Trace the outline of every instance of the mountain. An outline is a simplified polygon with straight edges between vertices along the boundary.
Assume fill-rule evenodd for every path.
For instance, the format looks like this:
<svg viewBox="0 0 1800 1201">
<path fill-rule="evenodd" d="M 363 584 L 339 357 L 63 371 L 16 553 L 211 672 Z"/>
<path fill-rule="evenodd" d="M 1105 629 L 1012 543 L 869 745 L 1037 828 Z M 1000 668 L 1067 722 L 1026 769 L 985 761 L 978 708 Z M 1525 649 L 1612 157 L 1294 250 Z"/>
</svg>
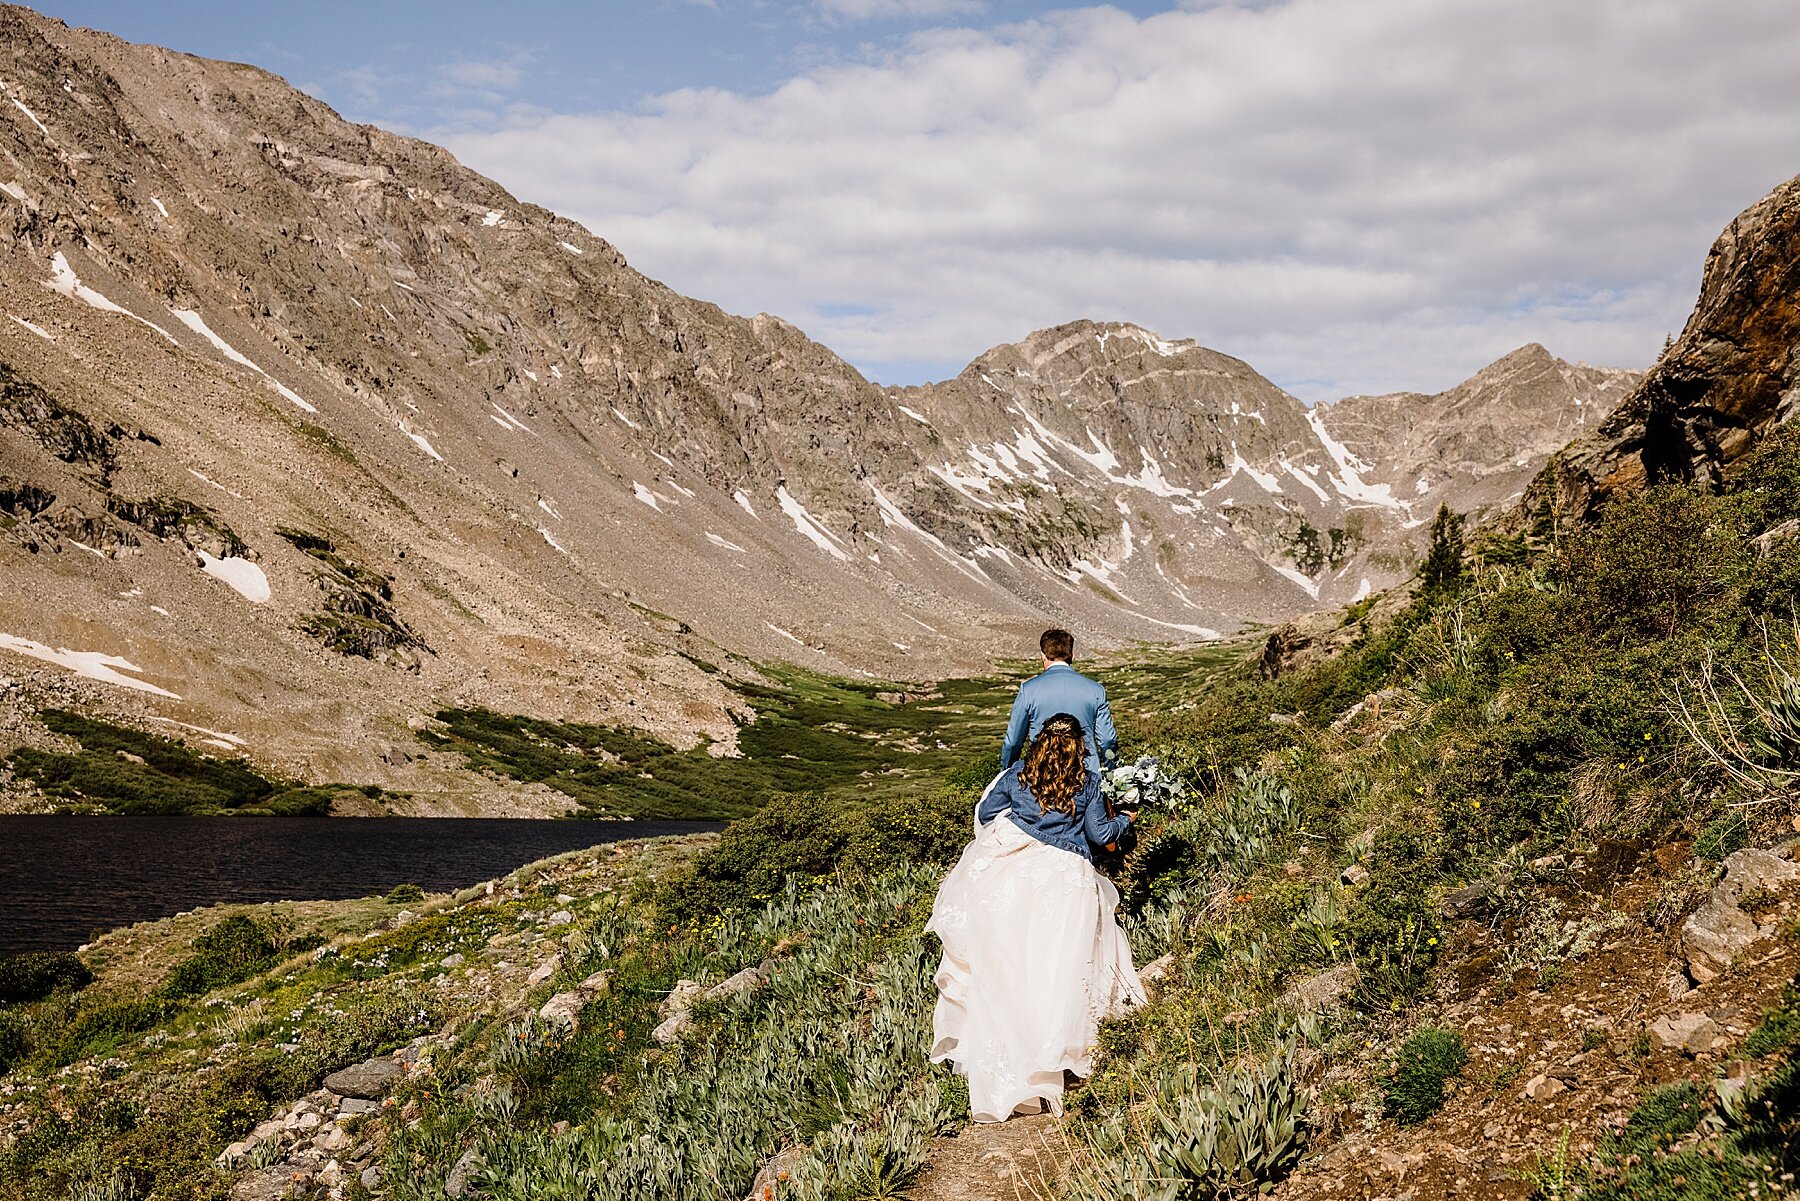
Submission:
<svg viewBox="0 0 1800 1201">
<path fill-rule="evenodd" d="M 0 120 L 0 454 L 0 665 L 23 686 L 0 690 L 0 727 L 34 739 L 45 703 L 93 704 L 236 751 L 296 776 L 374 781 L 413 793 L 420 811 L 539 811 L 562 802 L 480 779 L 421 747 L 413 730 L 447 704 L 636 728 L 729 753 L 743 709 L 731 681 L 778 657 L 829 672 L 926 679 L 1022 652 L 1045 623 L 1067 623 L 1091 643 L 1200 638 L 1356 597 L 1406 576 L 1432 504 L 1489 503 L 1520 456 L 1532 465 L 1561 434 L 1507 421 L 1466 447 L 1455 404 L 1556 414 L 1604 408 L 1616 379 L 1563 365 L 1497 375 L 1461 399 L 1391 400 L 1394 414 L 1438 408 L 1400 458 L 1386 452 L 1370 405 L 1309 410 L 1237 359 L 1120 323 L 1073 322 L 988 351 L 955 379 L 919 388 L 881 388 L 779 317 L 737 317 L 640 275 L 603 239 L 463 168 L 443 149 L 345 120 L 264 70 L 134 45 L 4 5 L 0 35 L 9 52 Z M 1406 489 L 1427 468 L 1447 482 L 1422 498 Z"/>
<path fill-rule="evenodd" d="M 1465 514 L 1513 501 L 1549 455 L 1600 425 L 1638 380 L 1638 373 L 1563 362 L 1535 342 L 1508 354 L 1450 390 L 1430 397 L 1412 393 L 1351 397 L 1334 403 L 1323 414 L 1323 425 L 1362 461 L 1373 465 L 1365 477 L 1409 499 L 1420 512 L 1434 511 L 1441 502 Z"/>
</svg>

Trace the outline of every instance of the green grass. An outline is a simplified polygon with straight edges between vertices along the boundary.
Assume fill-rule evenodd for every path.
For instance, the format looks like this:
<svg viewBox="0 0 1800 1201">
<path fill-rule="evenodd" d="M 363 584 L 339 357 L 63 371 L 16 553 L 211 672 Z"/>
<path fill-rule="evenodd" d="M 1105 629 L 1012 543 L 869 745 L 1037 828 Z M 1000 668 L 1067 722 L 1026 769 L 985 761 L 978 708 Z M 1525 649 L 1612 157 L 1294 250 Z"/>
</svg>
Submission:
<svg viewBox="0 0 1800 1201">
<path fill-rule="evenodd" d="M 926 795 L 957 771 L 992 774 L 1017 684 L 1037 666 L 1011 663 L 1000 676 L 946 680 L 930 687 L 829 677 L 783 663 L 758 668 L 768 682 L 734 685 L 756 717 L 738 726 L 738 757 L 715 757 L 704 743 L 684 750 L 633 729 L 551 721 L 478 709 L 446 709 L 436 714 L 443 727 L 419 734 L 434 748 L 458 752 L 472 767 L 522 781 L 541 782 L 579 801 L 584 815 L 650 818 L 730 818 L 753 812 L 779 793 L 821 792 L 845 808 Z M 1165 705 L 1197 690 L 1212 671 L 1243 656 L 1243 647 L 1224 644 L 1083 666 L 1113 690 L 1116 713 L 1141 705 Z M 922 698 L 895 703 L 882 694 L 909 693 Z"/>
<path fill-rule="evenodd" d="M 179 741 L 151 735 L 64 710 L 45 710 L 39 715 L 50 730 L 79 742 L 77 752 L 48 751 L 21 746 L 3 761 L 15 774 L 32 782 L 47 795 L 71 807 L 137 815 L 210 814 L 229 813 L 286 816 L 325 815 L 344 786 L 312 786 L 265 776 L 245 763 L 202 754 Z M 382 790 L 372 785 L 354 790 L 378 798 Z"/>
</svg>

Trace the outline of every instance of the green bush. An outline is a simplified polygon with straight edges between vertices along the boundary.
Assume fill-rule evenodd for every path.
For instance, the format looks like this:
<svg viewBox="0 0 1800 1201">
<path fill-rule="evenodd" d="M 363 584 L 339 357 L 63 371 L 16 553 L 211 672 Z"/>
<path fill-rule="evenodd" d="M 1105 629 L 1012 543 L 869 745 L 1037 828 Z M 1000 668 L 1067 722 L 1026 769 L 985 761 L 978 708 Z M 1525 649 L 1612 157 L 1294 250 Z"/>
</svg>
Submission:
<svg viewBox="0 0 1800 1201">
<path fill-rule="evenodd" d="M 222 986 L 238 983 L 266 969 L 276 961 L 278 949 L 266 930 L 245 916 L 234 915 L 224 919 L 192 943 L 196 953 L 176 966 L 163 987 L 163 993 L 172 998 L 199 996 Z"/>
<path fill-rule="evenodd" d="M 54 1063 L 61 1066 L 109 1048 L 123 1038 L 153 1028 L 172 1011 L 169 1002 L 163 998 L 135 999 L 109 997 L 86 1000 L 62 1033 L 51 1052 Z"/>
<path fill-rule="evenodd" d="M 1656 639 L 1671 637 L 1725 590 L 1729 567 L 1743 551 L 1733 531 L 1722 526 L 1720 506 L 1711 498 L 1693 489 L 1665 485 L 1609 503 L 1598 526 L 1584 529 L 1563 540 L 1557 562 L 1563 601 L 1573 628 L 1585 630 L 1597 641 L 1624 638 Z"/>
<path fill-rule="evenodd" d="M 849 840 L 832 806 L 819 794 L 790 794 L 777 797 L 755 813 L 729 824 L 717 843 L 684 869 L 671 873 L 660 892 L 660 905 L 676 921 L 692 921 L 731 909 L 749 906 L 779 894 L 788 875 L 827 876 L 836 870 Z"/>
<path fill-rule="evenodd" d="M 1748 822 L 1740 810 L 1732 809 L 1718 816 L 1705 827 L 1693 845 L 1693 854 L 1697 857 L 1715 862 L 1721 861 L 1734 852 L 1748 845 L 1751 831 Z"/>
<path fill-rule="evenodd" d="M 1742 1053 L 1748 1058 L 1760 1058 L 1790 1048 L 1800 1048 L 1800 975 L 1784 987 L 1779 1003 L 1765 1014 L 1762 1021 L 1745 1040 Z"/>
<path fill-rule="evenodd" d="M 839 870 L 869 878 L 897 865 L 945 863 L 953 859 L 971 839 L 974 801 L 970 794 L 946 788 L 913 804 L 890 805 L 878 802 L 865 809 L 839 816 L 837 823 L 845 836 Z"/>
<path fill-rule="evenodd" d="M 78 956 L 64 952 L 39 952 L 0 958 L 0 1006 L 40 1000 L 59 990 L 79 991 L 92 981 L 92 974 Z"/>
<path fill-rule="evenodd" d="M 7 1074 L 15 1064 L 22 1062 L 30 1053 L 32 1048 L 30 1024 L 22 1014 L 0 1010 L 0 1076 Z"/>
<path fill-rule="evenodd" d="M 1654 1089 L 1641 1100 L 1629 1116 L 1623 1129 L 1606 1141 L 1606 1150 L 1621 1156 L 1644 1155 L 1663 1148 L 1675 1139 L 1696 1129 L 1711 1107 L 1710 1091 L 1694 1080 L 1682 1080 Z"/>
<path fill-rule="evenodd" d="M 1162 1073 L 1156 1081 L 1149 1115 L 1140 1130 L 1120 1116 L 1085 1124 L 1086 1153 L 1075 1169 L 1075 1184 L 1081 1195 L 1108 1201 L 1139 1201 L 1143 1198 L 1226 1197 L 1265 1192 L 1297 1163 L 1306 1148 L 1308 1091 L 1297 1082 L 1290 1052 L 1278 1051 L 1266 1059 L 1204 1081 L 1194 1063 L 1182 1064 Z"/>
<path fill-rule="evenodd" d="M 1436 1027 L 1424 1027 L 1408 1037 L 1399 1048 L 1393 1073 L 1388 1080 L 1385 1099 L 1385 1111 L 1405 1125 L 1416 1125 L 1437 1112 L 1445 1100 L 1445 1083 L 1460 1072 L 1469 1060 L 1466 1045 L 1460 1033 Z"/>
<path fill-rule="evenodd" d="M 392 904 L 419 903 L 423 901 L 424 897 L 423 891 L 418 884 L 409 882 L 396 885 L 385 895 L 384 900 Z"/>
</svg>

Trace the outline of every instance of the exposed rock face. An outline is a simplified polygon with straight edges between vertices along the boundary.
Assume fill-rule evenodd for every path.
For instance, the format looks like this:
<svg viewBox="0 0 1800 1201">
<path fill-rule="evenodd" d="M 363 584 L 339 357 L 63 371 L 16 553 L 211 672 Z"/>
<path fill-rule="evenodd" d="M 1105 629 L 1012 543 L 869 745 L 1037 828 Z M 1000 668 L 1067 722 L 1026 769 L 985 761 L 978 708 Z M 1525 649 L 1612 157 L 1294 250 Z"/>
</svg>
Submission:
<svg viewBox="0 0 1800 1201">
<path fill-rule="evenodd" d="M 1773 425 L 1786 421 L 1800 403 L 1800 271 L 1800 180 L 1797 176 L 1742 213 L 1719 235 L 1707 258 L 1699 300 L 1679 338 L 1605 422 L 1558 457 L 1556 474 L 1534 481 L 1528 505 L 1553 495 L 1563 511 L 1583 516 L 1615 494 L 1663 482 L 1715 482 Z"/>
<path fill-rule="evenodd" d="M 349 122 L 261 70 L 138 46 L 0 5 L 0 38 L 9 59 L 0 118 L 0 496 L 0 653 L 29 685 L 73 667 L 114 707 L 194 728 L 289 775 L 384 784 L 425 812 L 545 811 L 568 803 L 545 790 L 502 786 L 420 753 L 412 729 L 447 702 L 646 729 L 684 745 L 703 735 L 730 748 L 737 702 L 720 678 L 696 665 L 732 652 L 915 679 L 983 666 L 1055 622 L 1087 640 L 1194 638 L 1347 600 L 1405 576 L 1427 509 L 1397 486 L 1427 468 L 1484 500 L 1510 478 L 1502 468 L 1561 436 L 1501 421 L 1480 441 L 1436 449 L 1429 421 L 1414 421 L 1393 463 L 1376 426 L 1401 419 L 1404 400 L 1311 412 L 1237 359 L 1120 323 L 1074 322 L 989 351 L 951 382 L 884 390 L 779 317 L 738 318 L 642 277 L 604 240 L 464 169 L 443 149 Z M 1462 431 L 1465 410 L 1493 403 L 1514 414 L 1603 408 L 1614 381 L 1533 354 L 1449 402 L 1437 428 Z"/>
<path fill-rule="evenodd" d="M 1572 440 L 1596 429 L 1641 378 L 1639 373 L 1563 362 L 1535 343 L 1504 356 L 1455 388 L 1434 396 L 1406 393 L 1348 398 L 1331 405 L 1322 416 L 1327 429 L 1372 468 L 1365 477 L 1412 501 L 1419 513 L 1433 513 L 1441 502 L 1464 514 L 1514 501 L 1546 459 Z"/>
</svg>

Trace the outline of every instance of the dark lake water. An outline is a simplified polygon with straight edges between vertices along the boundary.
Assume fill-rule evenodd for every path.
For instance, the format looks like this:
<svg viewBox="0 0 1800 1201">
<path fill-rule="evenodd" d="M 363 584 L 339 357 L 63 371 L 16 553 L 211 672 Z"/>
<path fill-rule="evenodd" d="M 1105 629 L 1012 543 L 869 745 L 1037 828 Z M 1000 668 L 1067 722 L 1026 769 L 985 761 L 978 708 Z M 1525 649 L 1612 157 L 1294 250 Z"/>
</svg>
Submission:
<svg viewBox="0 0 1800 1201">
<path fill-rule="evenodd" d="M 468 887 L 549 855 L 621 840 L 721 829 L 721 823 L 561 821 L 516 819 L 134 817 L 0 815 L 0 955 L 29 950 L 73 949 L 103 930 L 215 903 L 348 898 L 384 893 L 398 883 L 413 881 L 429 892 Z"/>
</svg>

